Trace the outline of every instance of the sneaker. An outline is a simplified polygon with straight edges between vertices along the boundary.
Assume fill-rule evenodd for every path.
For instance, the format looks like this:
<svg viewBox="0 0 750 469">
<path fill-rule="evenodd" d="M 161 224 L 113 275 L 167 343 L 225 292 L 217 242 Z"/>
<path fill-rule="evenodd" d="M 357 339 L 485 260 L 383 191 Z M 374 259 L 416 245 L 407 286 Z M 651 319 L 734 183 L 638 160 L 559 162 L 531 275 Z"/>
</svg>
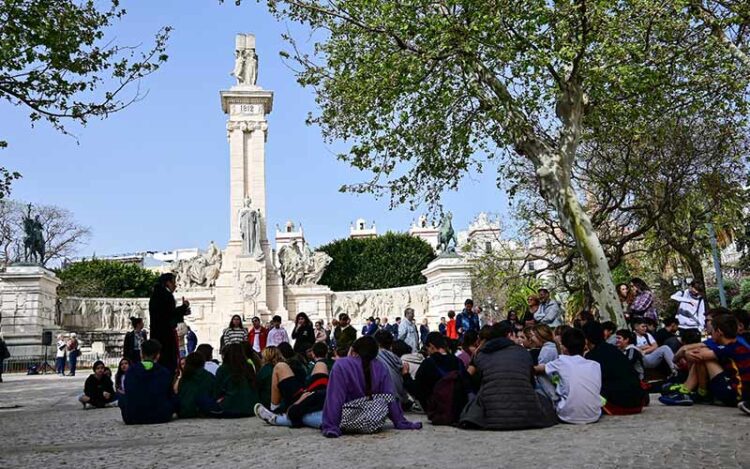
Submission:
<svg viewBox="0 0 750 469">
<path fill-rule="evenodd" d="M 750 402 L 746 401 L 742 401 L 738 403 L 738 408 L 743 412 L 748 415 L 750 415 Z"/>
<path fill-rule="evenodd" d="M 659 400 L 662 404 L 670 406 L 692 406 L 694 403 L 690 395 L 676 392 L 668 395 L 660 396 Z"/>
<path fill-rule="evenodd" d="M 275 424 L 276 414 L 265 408 L 262 404 L 259 403 L 254 406 L 254 412 L 256 416 L 267 423 L 272 425 Z"/>
<path fill-rule="evenodd" d="M 663 395 L 667 395 L 675 393 L 681 388 L 682 384 L 680 383 L 667 383 L 662 387 L 661 394 Z"/>
</svg>

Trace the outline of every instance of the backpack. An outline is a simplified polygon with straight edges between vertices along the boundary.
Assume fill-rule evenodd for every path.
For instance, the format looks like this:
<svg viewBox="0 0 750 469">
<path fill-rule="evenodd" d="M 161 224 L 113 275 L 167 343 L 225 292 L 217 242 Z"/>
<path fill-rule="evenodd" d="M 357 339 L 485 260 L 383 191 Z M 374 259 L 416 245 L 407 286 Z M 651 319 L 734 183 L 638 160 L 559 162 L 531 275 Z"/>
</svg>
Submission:
<svg viewBox="0 0 750 469">
<path fill-rule="evenodd" d="M 468 403 L 468 395 L 462 380 L 463 364 L 459 359 L 459 369 L 452 371 L 445 371 L 436 366 L 440 377 L 426 403 L 425 411 L 429 419 L 433 425 L 453 425 L 459 421 L 460 414 L 463 408 Z"/>
</svg>

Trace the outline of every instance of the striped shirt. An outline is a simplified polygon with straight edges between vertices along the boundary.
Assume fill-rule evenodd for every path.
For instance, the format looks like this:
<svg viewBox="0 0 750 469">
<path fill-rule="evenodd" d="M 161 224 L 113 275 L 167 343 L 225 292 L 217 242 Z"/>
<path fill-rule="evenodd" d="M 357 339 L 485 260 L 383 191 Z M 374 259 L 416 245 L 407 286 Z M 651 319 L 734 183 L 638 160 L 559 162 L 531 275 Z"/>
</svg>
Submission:
<svg viewBox="0 0 750 469">
<path fill-rule="evenodd" d="M 706 346 L 712 350 L 717 357 L 725 372 L 729 376 L 731 388 L 737 393 L 738 400 L 750 400 L 750 345 L 741 336 L 737 336 L 736 341 L 726 345 L 720 345 L 710 339 L 704 342 Z"/>
<path fill-rule="evenodd" d="M 235 343 L 240 343 L 248 340 L 248 331 L 244 328 L 228 328 L 224 330 L 222 337 L 224 346 Z"/>
</svg>

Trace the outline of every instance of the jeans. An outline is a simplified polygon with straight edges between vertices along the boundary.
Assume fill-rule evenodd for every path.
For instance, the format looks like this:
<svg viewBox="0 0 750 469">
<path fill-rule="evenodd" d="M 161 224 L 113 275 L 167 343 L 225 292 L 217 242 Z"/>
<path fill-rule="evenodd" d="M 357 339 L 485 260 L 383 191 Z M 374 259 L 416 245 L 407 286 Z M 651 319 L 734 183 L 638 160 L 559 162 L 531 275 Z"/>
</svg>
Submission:
<svg viewBox="0 0 750 469">
<path fill-rule="evenodd" d="M 302 418 L 302 422 L 304 426 L 319 429 L 322 425 L 322 420 L 323 410 L 305 414 Z M 285 413 L 277 416 L 274 424 L 278 426 L 282 426 L 291 427 L 292 423 Z"/>
<path fill-rule="evenodd" d="M 70 373 L 69 372 L 70 377 L 75 375 L 77 360 L 77 354 L 72 352 L 69 356 L 69 367 Z"/>
<path fill-rule="evenodd" d="M 652 352 L 643 356 L 644 367 L 650 369 L 658 367 L 663 360 L 670 368 L 674 372 L 675 366 L 673 362 L 674 353 L 670 347 L 664 345 L 659 347 Z"/>
<path fill-rule="evenodd" d="M 56 357 L 56 373 L 61 375 L 64 374 L 65 366 L 65 357 Z"/>
</svg>

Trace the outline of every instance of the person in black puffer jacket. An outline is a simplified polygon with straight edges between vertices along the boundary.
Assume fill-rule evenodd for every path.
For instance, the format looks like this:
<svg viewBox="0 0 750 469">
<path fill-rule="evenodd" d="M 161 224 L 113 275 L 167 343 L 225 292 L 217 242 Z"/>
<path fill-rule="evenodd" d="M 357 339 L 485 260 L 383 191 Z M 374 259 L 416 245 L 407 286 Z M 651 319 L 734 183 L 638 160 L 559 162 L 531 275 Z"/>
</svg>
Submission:
<svg viewBox="0 0 750 469">
<path fill-rule="evenodd" d="M 510 430 L 532 428 L 543 428 L 555 425 L 557 422 L 553 406 L 549 399 L 535 392 L 533 384 L 532 358 L 528 352 L 509 338 L 513 328 L 506 320 L 491 327 L 487 341 L 481 346 L 468 370 L 480 383 L 478 393 L 465 407 L 460 418 L 460 425 L 466 428 L 476 428 L 490 430 Z"/>
</svg>

